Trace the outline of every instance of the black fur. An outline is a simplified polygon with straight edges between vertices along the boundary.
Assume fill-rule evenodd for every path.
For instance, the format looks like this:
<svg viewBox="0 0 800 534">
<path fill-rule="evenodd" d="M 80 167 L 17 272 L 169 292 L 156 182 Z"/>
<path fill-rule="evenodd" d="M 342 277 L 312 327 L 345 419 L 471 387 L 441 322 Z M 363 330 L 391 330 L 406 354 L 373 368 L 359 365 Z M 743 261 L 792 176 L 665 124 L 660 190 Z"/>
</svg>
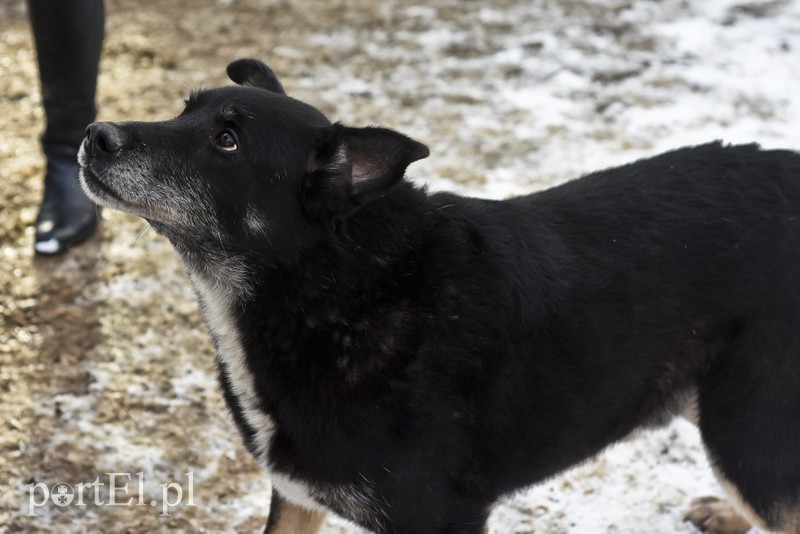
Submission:
<svg viewBox="0 0 800 534">
<path fill-rule="evenodd" d="M 545 479 L 592 456 L 641 427 L 666 422 L 696 393 L 703 439 L 716 466 L 769 526 L 780 527 L 781 515 L 800 508 L 800 157 L 792 152 L 714 143 L 675 151 L 590 175 L 544 192 L 503 201 L 478 200 L 445 193 L 429 194 L 402 178 L 407 164 L 428 154 L 424 146 L 389 129 L 352 129 L 328 122 L 318 111 L 285 95 L 269 69 L 254 61 L 229 66 L 232 79 L 257 87 L 227 87 L 198 93 L 181 116 L 165 123 L 107 125 L 115 132 L 124 132 L 125 148 L 113 157 L 90 145 L 84 158 L 84 181 L 89 192 L 108 185 L 124 200 L 124 186 L 95 184 L 122 158 L 147 157 L 155 179 L 207 203 L 199 213 L 189 211 L 173 221 L 123 203 L 115 206 L 142 214 L 174 243 L 191 273 L 245 272 L 246 291 L 232 290 L 236 325 L 263 411 L 277 423 L 268 452 L 269 469 L 313 486 L 319 503 L 378 532 L 481 532 L 492 506 L 503 495 Z M 223 372 L 221 383 L 247 443 L 254 439 Z M 235 129 L 239 150 L 231 154 L 218 150 L 212 140 L 225 127 Z M 360 510 L 327 488 L 358 487 L 370 494 Z M 254 207 L 266 223 L 263 235 L 246 228 L 245 212 Z"/>
</svg>

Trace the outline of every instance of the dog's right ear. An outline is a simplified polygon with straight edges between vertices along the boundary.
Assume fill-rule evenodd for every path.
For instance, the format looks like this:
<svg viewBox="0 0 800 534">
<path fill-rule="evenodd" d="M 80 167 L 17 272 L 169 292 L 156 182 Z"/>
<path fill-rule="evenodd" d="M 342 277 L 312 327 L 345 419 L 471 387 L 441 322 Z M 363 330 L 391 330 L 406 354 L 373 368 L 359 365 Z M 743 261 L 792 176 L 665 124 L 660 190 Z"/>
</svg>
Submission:
<svg viewBox="0 0 800 534">
<path fill-rule="evenodd" d="M 255 59 L 239 59 L 229 64 L 226 70 L 228 77 L 236 84 L 261 88 L 271 92 L 282 94 L 286 94 L 282 86 L 273 71 L 262 62 Z"/>
</svg>

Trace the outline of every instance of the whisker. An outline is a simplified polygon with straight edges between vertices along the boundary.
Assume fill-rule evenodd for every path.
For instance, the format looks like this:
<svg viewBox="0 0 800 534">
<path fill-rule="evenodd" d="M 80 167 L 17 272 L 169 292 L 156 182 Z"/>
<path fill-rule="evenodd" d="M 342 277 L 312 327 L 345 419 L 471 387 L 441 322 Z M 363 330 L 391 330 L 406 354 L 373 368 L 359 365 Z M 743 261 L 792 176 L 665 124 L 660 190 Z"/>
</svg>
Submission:
<svg viewBox="0 0 800 534">
<path fill-rule="evenodd" d="M 136 238 L 132 244 L 131 243 L 131 247 L 134 247 L 142 237 L 144 237 L 150 231 L 151 227 L 148 223 L 140 230 Z"/>
</svg>

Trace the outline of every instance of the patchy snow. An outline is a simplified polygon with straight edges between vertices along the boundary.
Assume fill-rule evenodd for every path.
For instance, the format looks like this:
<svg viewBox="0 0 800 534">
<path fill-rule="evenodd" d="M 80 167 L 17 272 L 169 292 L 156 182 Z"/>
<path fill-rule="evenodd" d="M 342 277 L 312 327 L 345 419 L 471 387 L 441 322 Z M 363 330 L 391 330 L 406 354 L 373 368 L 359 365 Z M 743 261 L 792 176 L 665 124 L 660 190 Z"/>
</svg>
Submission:
<svg viewBox="0 0 800 534">
<path fill-rule="evenodd" d="M 290 94 L 322 108 L 331 118 L 358 125 L 383 123 L 429 144 L 432 156 L 410 166 L 412 178 L 436 191 L 445 189 L 488 198 L 502 198 L 549 187 L 585 173 L 688 144 L 720 139 L 730 142 L 759 142 L 768 147 L 800 148 L 800 1 L 568 0 L 554 2 L 437 0 L 426 2 L 228 0 L 151 3 L 108 1 L 108 34 L 100 82 L 101 120 L 157 120 L 177 114 L 187 88 L 224 83 L 224 65 L 235 57 L 260 57 L 272 65 Z M 34 118 L 40 118 L 28 29 L 16 14 L 20 1 L 0 0 L 0 62 L 3 92 L 14 99 L 8 138 L 0 141 L 3 160 L 0 181 L 8 185 L 14 228 L 0 228 L 16 240 L 0 257 L 9 273 L 14 305 L 0 302 L 3 317 L 36 317 L 36 325 L 20 324 L 1 334 L 0 374 L 9 414 L 0 474 L 11 473 L 8 488 L 0 479 L 0 521 L 13 530 L 109 530 L 259 531 L 266 516 L 270 485 L 245 452 L 222 405 L 214 377 L 210 342 L 199 318 L 190 285 L 168 244 L 137 219 L 105 211 L 103 240 L 57 264 L 36 264 L 29 255 L 39 172 Z M 491 534 L 542 532 L 561 534 L 695 532 L 681 517 L 692 497 L 719 493 L 694 426 L 679 419 L 666 429 L 637 435 L 558 477 L 504 499 L 490 518 Z M 147 497 L 157 497 L 162 484 L 193 470 L 197 507 L 177 507 L 169 520 L 148 509 L 72 508 L 43 507 L 36 519 L 23 516 L 27 481 L 88 481 L 107 471 L 145 473 Z M 361 531 L 339 518 L 329 519 L 324 534 L 352 534 Z M 43 366 L 55 369 L 50 385 L 37 383 Z M 67 313 L 53 315 L 47 306 L 64 303 Z"/>
</svg>

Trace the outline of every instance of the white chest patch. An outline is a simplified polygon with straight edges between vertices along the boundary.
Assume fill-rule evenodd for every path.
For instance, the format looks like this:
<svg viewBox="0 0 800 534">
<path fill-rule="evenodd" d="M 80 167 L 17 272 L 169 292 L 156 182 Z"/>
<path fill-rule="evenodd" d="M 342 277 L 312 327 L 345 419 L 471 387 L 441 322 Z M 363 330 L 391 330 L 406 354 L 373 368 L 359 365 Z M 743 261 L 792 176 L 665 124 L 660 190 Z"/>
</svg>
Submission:
<svg viewBox="0 0 800 534">
<path fill-rule="evenodd" d="M 226 376 L 246 422 L 255 432 L 254 440 L 256 451 L 256 459 L 260 465 L 267 467 L 269 445 L 275 429 L 274 420 L 261 409 L 255 386 L 255 379 L 247 365 L 245 353 L 234 318 L 233 299 L 221 288 L 217 288 L 205 281 L 202 276 L 190 275 L 203 305 L 203 313 L 209 329 L 216 340 L 218 357 L 223 364 Z"/>
<path fill-rule="evenodd" d="M 271 479 L 272 485 L 280 494 L 283 498 L 292 503 L 306 509 L 318 511 L 329 511 L 321 505 L 313 498 L 311 489 L 307 484 L 293 479 L 281 473 L 271 473 Z"/>
<path fill-rule="evenodd" d="M 369 519 L 364 510 L 369 509 L 373 500 L 371 487 L 365 479 L 363 484 L 337 487 L 315 488 L 300 480 L 294 479 L 282 473 L 271 472 L 268 459 L 269 446 L 276 427 L 275 421 L 262 410 L 255 386 L 255 377 L 247 365 L 245 352 L 236 325 L 234 303 L 228 288 L 221 288 L 208 282 L 201 276 L 189 273 L 202 303 L 204 316 L 209 329 L 216 340 L 218 357 L 222 364 L 233 394 L 247 423 L 254 431 L 255 454 L 257 462 L 270 473 L 273 485 L 285 499 L 305 509 L 327 511 L 327 507 L 319 502 L 332 500 L 338 503 L 354 518 Z"/>
<path fill-rule="evenodd" d="M 313 487 L 280 473 L 272 473 L 272 484 L 286 500 L 306 509 L 320 511 L 329 511 L 326 505 L 334 507 L 340 511 L 346 517 L 365 525 L 373 525 L 376 530 L 380 525 L 376 522 L 377 516 L 388 516 L 376 498 L 371 484 L 365 477 L 359 484 L 346 484 L 337 486 Z"/>
</svg>

